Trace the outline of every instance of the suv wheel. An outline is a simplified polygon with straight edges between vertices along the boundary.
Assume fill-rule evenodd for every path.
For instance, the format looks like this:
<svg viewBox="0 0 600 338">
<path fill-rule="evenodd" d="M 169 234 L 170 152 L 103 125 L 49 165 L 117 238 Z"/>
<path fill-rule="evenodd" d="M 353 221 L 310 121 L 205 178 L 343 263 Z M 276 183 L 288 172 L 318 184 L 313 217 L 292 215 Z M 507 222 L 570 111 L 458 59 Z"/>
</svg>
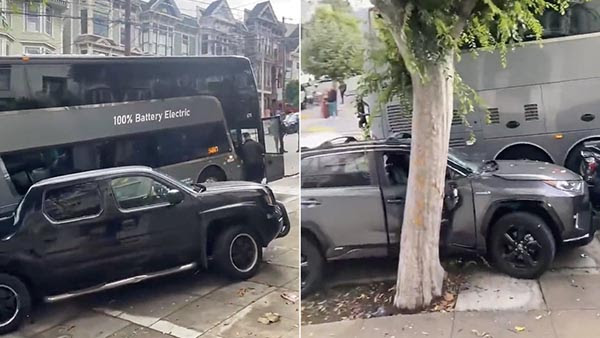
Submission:
<svg viewBox="0 0 600 338">
<path fill-rule="evenodd" d="M 550 265 L 553 261 L 556 249 L 555 241 L 551 231 L 543 219 L 535 215 L 524 212 L 516 212 L 501 217 L 493 226 L 490 233 L 488 252 L 498 269 L 512 277 L 533 279 L 539 277 Z"/>
<path fill-rule="evenodd" d="M 313 240 L 309 239 L 304 236 L 301 239 L 301 260 L 300 264 L 301 268 L 301 295 L 304 297 L 316 291 L 320 287 L 322 280 L 325 261 L 319 249 Z"/>
<path fill-rule="evenodd" d="M 262 258 L 262 249 L 254 232 L 246 226 L 237 225 L 226 229 L 220 234 L 216 241 L 214 249 L 214 258 L 218 268 L 228 276 L 235 279 L 247 279 L 252 277 L 258 272 Z"/>
<path fill-rule="evenodd" d="M 29 316 L 31 305 L 31 296 L 26 286 L 18 279 L 12 276 L 4 274 L 0 274 L 0 334 L 8 333 L 17 330 L 23 320 Z"/>
</svg>

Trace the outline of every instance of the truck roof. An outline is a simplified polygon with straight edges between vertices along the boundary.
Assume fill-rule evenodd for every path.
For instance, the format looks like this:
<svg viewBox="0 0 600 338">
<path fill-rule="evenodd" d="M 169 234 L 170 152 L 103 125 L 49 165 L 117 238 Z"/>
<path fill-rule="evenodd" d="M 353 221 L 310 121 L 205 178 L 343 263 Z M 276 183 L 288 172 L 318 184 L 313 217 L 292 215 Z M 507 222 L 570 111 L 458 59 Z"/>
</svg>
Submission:
<svg viewBox="0 0 600 338">
<path fill-rule="evenodd" d="M 118 174 L 137 173 L 148 173 L 155 172 L 152 168 L 145 166 L 124 166 L 122 167 L 118 167 L 102 169 L 87 171 L 54 177 L 42 180 L 32 185 L 32 188 L 37 187 L 53 184 L 61 183 L 86 179 L 98 177 Z"/>
</svg>

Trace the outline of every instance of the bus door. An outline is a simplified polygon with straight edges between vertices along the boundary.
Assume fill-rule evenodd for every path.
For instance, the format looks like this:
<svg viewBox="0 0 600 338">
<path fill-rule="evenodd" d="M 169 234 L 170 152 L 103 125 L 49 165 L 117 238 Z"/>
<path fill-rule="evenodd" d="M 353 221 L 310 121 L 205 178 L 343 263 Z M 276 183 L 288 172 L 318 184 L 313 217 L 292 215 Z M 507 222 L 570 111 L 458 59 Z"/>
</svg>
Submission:
<svg viewBox="0 0 600 338">
<path fill-rule="evenodd" d="M 283 128 L 280 116 L 264 117 L 262 119 L 264 134 L 265 156 L 267 181 L 270 182 L 284 177 L 285 170 L 283 148 Z"/>
</svg>

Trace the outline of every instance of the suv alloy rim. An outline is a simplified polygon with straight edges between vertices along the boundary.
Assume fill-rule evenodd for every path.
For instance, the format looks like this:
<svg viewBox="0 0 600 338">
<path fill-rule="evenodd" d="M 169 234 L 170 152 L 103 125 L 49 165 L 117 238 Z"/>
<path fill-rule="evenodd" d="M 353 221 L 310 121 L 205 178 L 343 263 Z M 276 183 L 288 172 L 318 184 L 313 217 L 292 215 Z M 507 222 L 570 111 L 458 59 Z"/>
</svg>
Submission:
<svg viewBox="0 0 600 338">
<path fill-rule="evenodd" d="M 3 327 L 11 323 L 17 316 L 20 310 L 20 301 L 18 295 L 15 290 L 10 287 L 6 285 L 0 285 L 0 327 Z"/>
<path fill-rule="evenodd" d="M 256 265 L 258 258 L 258 247 L 254 239 L 249 234 L 241 233 L 234 237 L 230 245 L 230 260 L 234 268 L 240 272 L 244 273 L 250 271 Z"/>
<path fill-rule="evenodd" d="M 542 248 L 541 246 L 531 233 L 528 232 L 523 226 L 517 225 L 513 225 L 504 233 L 502 247 L 503 250 L 502 255 L 503 259 L 514 267 L 522 269 L 534 268 L 538 265 L 538 261 Z"/>
</svg>

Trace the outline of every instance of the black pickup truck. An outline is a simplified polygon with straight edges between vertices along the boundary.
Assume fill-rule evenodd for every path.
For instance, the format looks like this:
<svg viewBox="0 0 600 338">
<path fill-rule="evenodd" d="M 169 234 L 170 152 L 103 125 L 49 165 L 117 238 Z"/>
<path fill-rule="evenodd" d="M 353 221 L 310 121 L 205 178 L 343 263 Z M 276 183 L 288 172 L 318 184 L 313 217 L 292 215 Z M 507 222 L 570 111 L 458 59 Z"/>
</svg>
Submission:
<svg viewBox="0 0 600 338">
<path fill-rule="evenodd" d="M 228 276 L 238 279 L 246 279 L 256 274 L 262 259 L 262 250 L 275 238 L 285 236 L 291 226 L 284 206 L 276 201 L 271 190 L 266 186 L 245 182 L 223 182 L 189 186 L 147 167 L 122 167 L 80 173 L 47 179 L 33 184 L 12 216 L 0 218 L 0 334 L 15 330 L 28 315 L 33 300 L 38 299 L 51 302 L 137 282 L 151 278 L 208 266 L 210 262 Z"/>
</svg>

